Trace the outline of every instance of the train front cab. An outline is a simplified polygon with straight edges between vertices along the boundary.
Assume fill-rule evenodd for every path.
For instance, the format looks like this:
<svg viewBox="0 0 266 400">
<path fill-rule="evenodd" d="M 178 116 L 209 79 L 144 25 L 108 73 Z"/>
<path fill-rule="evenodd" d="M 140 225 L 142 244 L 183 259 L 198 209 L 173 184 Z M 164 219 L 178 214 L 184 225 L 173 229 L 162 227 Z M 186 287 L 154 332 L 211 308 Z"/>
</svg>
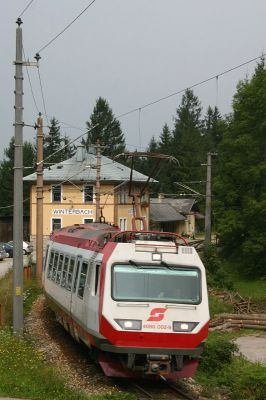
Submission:
<svg viewBox="0 0 266 400">
<path fill-rule="evenodd" d="M 197 366 L 197 360 L 202 352 L 204 343 L 207 337 L 209 316 L 205 269 L 199 257 L 194 248 L 179 246 L 178 250 L 172 243 L 166 244 L 160 248 L 157 243 L 145 243 L 145 246 L 137 242 L 118 245 L 113 252 L 105 267 L 105 279 L 101 308 L 100 332 L 109 342 L 101 347 L 106 353 L 101 355 L 100 364 L 107 375 L 125 376 L 151 374 L 180 377 L 192 376 Z M 117 357 L 107 360 L 107 353 L 115 353 Z"/>
</svg>

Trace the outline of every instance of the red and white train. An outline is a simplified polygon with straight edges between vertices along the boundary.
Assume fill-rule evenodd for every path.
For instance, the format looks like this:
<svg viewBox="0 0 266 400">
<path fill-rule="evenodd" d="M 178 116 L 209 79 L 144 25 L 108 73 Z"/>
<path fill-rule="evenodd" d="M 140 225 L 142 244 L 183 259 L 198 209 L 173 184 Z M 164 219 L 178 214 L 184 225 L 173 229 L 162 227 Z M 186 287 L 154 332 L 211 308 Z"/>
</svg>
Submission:
<svg viewBox="0 0 266 400">
<path fill-rule="evenodd" d="M 62 229 L 53 233 L 47 245 L 43 278 L 44 289 L 50 306 L 54 310 L 58 320 L 75 339 L 86 344 L 90 350 L 91 355 L 97 359 L 106 375 L 111 376 L 129 377 L 153 375 L 163 375 L 168 378 L 189 377 L 195 372 L 208 332 L 209 313 L 205 269 L 195 249 L 187 245 L 184 239 L 173 233 L 134 231 L 121 232 L 118 228 L 104 223 L 92 223 L 83 225 L 76 225 Z"/>
</svg>

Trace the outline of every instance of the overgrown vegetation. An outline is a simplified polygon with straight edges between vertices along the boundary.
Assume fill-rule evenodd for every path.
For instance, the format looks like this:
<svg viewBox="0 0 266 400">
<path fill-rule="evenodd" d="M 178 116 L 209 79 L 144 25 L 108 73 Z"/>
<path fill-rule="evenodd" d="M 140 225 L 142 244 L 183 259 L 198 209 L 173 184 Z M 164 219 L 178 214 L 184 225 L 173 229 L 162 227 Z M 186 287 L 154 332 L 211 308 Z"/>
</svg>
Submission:
<svg viewBox="0 0 266 400">
<path fill-rule="evenodd" d="M 266 391 L 266 367 L 259 363 L 252 363 L 244 359 L 240 356 L 235 356 L 237 347 L 226 335 L 214 333 L 210 335 L 200 366 L 196 376 L 197 380 L 204 386 L 204 394 L 209 395 L 218 391 L 227 393 L 227 398 L 234 400 L 244 399 L 247 400 L 264 400 Z"/>
</svg>

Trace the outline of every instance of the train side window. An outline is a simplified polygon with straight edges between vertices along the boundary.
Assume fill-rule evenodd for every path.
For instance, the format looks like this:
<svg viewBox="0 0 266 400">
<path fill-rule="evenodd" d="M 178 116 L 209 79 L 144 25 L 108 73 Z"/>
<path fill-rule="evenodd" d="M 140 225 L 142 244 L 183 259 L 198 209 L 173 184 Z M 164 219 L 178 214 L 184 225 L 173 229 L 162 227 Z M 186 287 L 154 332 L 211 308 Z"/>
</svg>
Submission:
<svg viewBox="0 0 266 400">
<path fill-rule="evenodd" d="M 50 246 L 48 245 L 47 245 L 45 253 L 45 256 L 43 264 L 43 271 L 45 271 L 48 258 L 49 250 Z"/>
<path fill-rule="evenodd" d="M 71 257 L 70 262 L 69 268 L 68 269 L 67 276 L 66 289 L 70 291 L 71 291 L 72 282 L 74 270 L 75 260 L 75 258 Z"/>
<path fill-rule="evenodd" d="M 55 254 L 53 250 L 50 253 L 50 255 L 48 265 L 47 278 L 50 279 L 51 279 L 52 275 L 52 270 L 54 259 L 54 254 Z"/>
<path fill-rule="evenodd" d="M 55 252 L 53 265 L 52 268 L 52 273 L 51 278 L 54 282 L 56 278 L 57 263 L 58 265 L 59 253 L 57 252 Z"/>
<path fill-rule="evenodd" d="M 58 265 L 57 269 L 56 278 L 56 283 L 59 284 L 60 284 L 61 277 L 63 264 L 64 256 L 64 254 L 60 254 L 59 257 Z"/>
<path fill-rule="evenodd" d="M 100 266 L 98 263 L 95 267 L 94 278 L 94 282 L 93 295 L 96 296 L 98 292 L 99 285 L 100 271 Z"/>
<path fill-rule="evenodd" d="M 61 286 L 64 287 L 66 287 L 67 275 L 68 266 L 70 258 L 68 255 L 66 255 L 64 260 L 62 272 Z"/>
<path fill-rule="evenodd" d="M 78 290 L 78 297 L 83 298 L 85 286 L 87 273 L 88 269 L 88 263 L 86 262 L 82 262 L 82 266 L 81 268 L 79 281 Z"/>
<path fill-rule="evenodd" d="M 81 262 L 81 258 L 78 258 L 77 263 L 76 271 L 75 276 L 73 288 L 73 292 L 76 292 L 77 283 L 80 270 Z"/>
</svg>

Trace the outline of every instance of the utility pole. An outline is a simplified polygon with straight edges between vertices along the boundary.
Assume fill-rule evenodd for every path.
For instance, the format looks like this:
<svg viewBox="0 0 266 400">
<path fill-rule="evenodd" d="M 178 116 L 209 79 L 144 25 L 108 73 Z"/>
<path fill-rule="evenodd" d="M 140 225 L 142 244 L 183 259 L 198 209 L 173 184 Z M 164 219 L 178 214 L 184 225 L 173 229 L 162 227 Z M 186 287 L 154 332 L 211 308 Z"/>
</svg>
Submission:
<svg viewBox="0 0 266 400">
<path fill-rule="evenodd" d="M 207 245 L 211 243 L 211 195 L 212 197 L 211 190 L 211 179 L 212 175 L 211 171 L 212 167 L 212 156 L 214 156 L 218 154 L 216 153 L 207 152 L 207 170 L 206 189 L 206 193 L 205 214 L 205 237 L 204 244 Z"/>
<path fill-rule="evenodd" d="M 96 199 L 96 222 L 100 222 L 100 181 L 101 161 L 101 148 L 100 144 L 99 139 L 97 139 L 96 148 L 96 193 L 95 197 Z"/>
<path fill-rule="evenodd" d="M 22 21 L 19 17 L 16 22 L 18 26 L 16 29 L 16 59 L 14 63 L 15 67 L 15 120 L 14 125 L 15 129 L 14 136 L 14 187 L 13 210 L 13 239 L 14 243 L 13 262 L 13 333 L 19 336 L 23 334 L 23 128 L 24 124 L 23 119 L 23 66 L 36 66 L 39 64 L 35 62 L 23 62 L 22 53 L 22 31 L 21 27 Z"/>
<path fill-rule="evenodd" d="M 14 194 L 13 229 L 14 251 L 13 258 L 13 331 L 15 335 L 23 335 L 23 74 L 22 43 L 22 31 L 21 26 L 22 22 L 20 18 L 18 18 L 16 32 L 16 50 L 15 73 L 15 120 L 14 124 L 15 128 L 14 155 Z"/>
<path fill-rule="evenodd" d="M 43 120 L 40 112 L 37 121 L 37 170 L 36 168 L 37 175 L 36 194 L 37 200 L 37 204 L 36 233 L 36 273 L 37 283 L 40 288 L 42 285 L 42 278 L 43 256 Z"/>
</svg>

